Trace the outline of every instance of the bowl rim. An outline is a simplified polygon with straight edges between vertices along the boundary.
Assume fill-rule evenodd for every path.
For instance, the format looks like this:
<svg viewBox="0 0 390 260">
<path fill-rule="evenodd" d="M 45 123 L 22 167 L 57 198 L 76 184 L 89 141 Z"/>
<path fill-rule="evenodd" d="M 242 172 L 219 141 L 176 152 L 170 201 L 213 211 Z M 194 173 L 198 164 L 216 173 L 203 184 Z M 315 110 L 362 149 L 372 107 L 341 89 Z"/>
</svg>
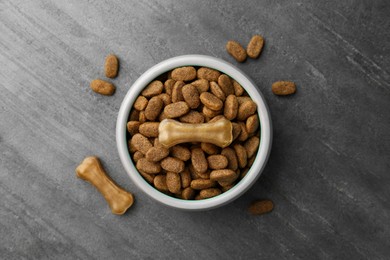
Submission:
<svg viewBox="0 0 390 260">
<path fill-rule="evenodd" d="M 254 82 L 243 72 L 233 65 L 221 59 L 204 55 L 183 55 L 167 59 L 155 65 L 143 73 L 132 85 L 125 96 L 121 104 L 117 119 L 116 128 L 116 140 L 119 157 L 126 172 L 134 183 L 144 192 L 150 197 L 163 204 L 174 208 L 193 211 L 211 209 L 222 206 L 235 200 L 249 189 L 256 181 L 260 176 L 268 160 L 272 144 L 272 124 L 269 109 L 263 95 Z M 169 196 L 159 191 L 149 184 L 139 173 L 134 164 L 130 156 L 126 137 L 128 117 L 133 104 L 140 93 L 150 82 L 162 74 L 175 68 L 184 66 L 193 66 L 208 67 L 219 71 L 228 75 L 242 85 L 252 99 L 257 104 L 257 108 L 260 124 L 260 145 L 254 162 L 244 178 L 237 183 L 234 187 L 218 196 L 212 198 L 200 200 L 183 200 Z"/>
</svg>

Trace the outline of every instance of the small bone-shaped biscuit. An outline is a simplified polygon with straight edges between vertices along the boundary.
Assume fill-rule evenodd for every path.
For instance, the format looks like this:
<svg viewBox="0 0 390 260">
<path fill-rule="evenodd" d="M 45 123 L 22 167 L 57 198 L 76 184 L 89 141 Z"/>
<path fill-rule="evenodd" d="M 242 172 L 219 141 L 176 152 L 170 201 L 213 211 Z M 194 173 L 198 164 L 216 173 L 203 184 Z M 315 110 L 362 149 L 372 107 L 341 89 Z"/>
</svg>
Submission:
<svg viewBox="0 0 390 260">
<path fill-rule="evenodd" d="M 191 142 L 198 142 L 211 143 L 223 148 L 231 144 L 233 139 L 232 130 L 232 124 L 229 120 L 225 119 L 221 119 L 215 122 L 210 123 L 196 124 L 181 123 L 171 119 L 164 119 L 159 126 L 159 140 L 160 144 L 167 148 L 168 148 L 180 143 Z"/>
<path fill-rule="evenodd" d="M 114 183 L 113 181 L 106 173 L 97 157 L 92 156 L 84 159 L 82 163 L 76 168 L 76 176 L 90 183 L 97 188 L 99 192 L 103 195 L 110 207 L 113 214 L 121 215 L 125 213 L 127 209 L 131 207 L 134 201 L 133 195 L 130 193 L 124 190 Z"/>
</svg>

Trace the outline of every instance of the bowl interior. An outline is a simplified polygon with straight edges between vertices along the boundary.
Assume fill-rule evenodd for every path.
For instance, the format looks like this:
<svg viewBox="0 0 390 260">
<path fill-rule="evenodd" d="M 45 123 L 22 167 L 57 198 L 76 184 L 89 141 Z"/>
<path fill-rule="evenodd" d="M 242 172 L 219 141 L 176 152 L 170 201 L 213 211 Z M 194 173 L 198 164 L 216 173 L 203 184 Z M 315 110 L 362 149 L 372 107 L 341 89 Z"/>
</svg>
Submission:
<svg viewBox="0 0 390 260">
<path fill-rule="evenodd" d="M 268 159 L 271 147 L 272 137 L 272 126 L 269 111 L 264 98 L 251 79 L 238 69 L 229 63 L 220 59 L 208 56 L 200 55 L 185 55 L 172 58 L 164 61 L 152 67 L 139 77 L 130 88 L 121 105 L 117 120 L 116 131 L 116 138 L 119 155 L 123 165 L 126 171 L 134 183 L 148 195 L 161 203 L 175 208 L 187 210 L 202 210 L 214 208 L 225 204 L 232 201 L 237 198 L 253 185 L 260 175 Z M 260 135 L 261 141 L 257 152 L 255 161 L 244 178 L 237 183 L 234 187 L 218 196 L 212 198 L 200 200 L 183 200 L 169 196 L 159 191 L 149 184 L 138 172 L 134 165 L 127 147 L 127 130 L 126 126 L 129 114 L 135 100 L 143 89 L 153 80 L 165 73 L 175 68 L 184 66 L 195 66 L 212 68 L 224 73 L 237 81 L 247 92 L 252 99 L 257 105 L 257 111 L 260 123 Z"/>
</svg>

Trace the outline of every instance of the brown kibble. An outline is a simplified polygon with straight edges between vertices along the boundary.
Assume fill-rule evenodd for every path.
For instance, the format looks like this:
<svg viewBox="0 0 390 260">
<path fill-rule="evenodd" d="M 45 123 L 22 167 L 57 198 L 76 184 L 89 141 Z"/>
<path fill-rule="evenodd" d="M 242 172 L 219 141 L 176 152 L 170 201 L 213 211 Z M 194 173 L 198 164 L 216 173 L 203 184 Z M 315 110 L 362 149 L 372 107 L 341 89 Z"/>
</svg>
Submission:
<svg viewBox="0 0 390 260">
<path fill-rule="evenodd" d="M 199 194 L 195 196 L 194 200 L 202 200 L 203 199 Z"/>
<path fill-rule="evenodd" d="M 215 187 L 216 183 L 216 182 L 209 179 L 195 179 L 197 180 L 192 180 L 190 186 L 191 184 L 191 188 L 195 190 L 201 190 L 210 188 Z"/>
<path fill-rule="evenodd" d="M 234 94 L 234 88 L 231 81 L 230 77 L 224 74 L 223 74 L 219 76 L 218 80 L 218 84 L 224 93 L 226 97 L 227 96 Z"/>
<path fill-rule="evenodd" d="M 221 100 L 214 95 L 208 92 L 205 92 L 200 95 L 200 99 L 202 103 L 210 109 L 216 111 L 221 110 L 223 106 L 223 104 Z"/>
<path fill-rule="evenodd" d="M 242 128 L 240 124 L 236 123 L 233 122 L 232 125 L 233 140 L 234 140 L 241 134 Z"/>
<path fill-rule="evenodd" d="M 205 119 L 203 115 L 200 113 L 196 111 L 190 111 L 189 113 L 181 117 L 180 118 L 179 120 L 184 123 L 198 124 L 203 123 L 204 123 Z"/>
<path fill-rule="evenodd" d="M 226 117 L 222 115 L 218 115 L 209 120 L 209 123 L 212 123 L 222 119 L 226 119 Z"/>
<path fill-rule="evenodd" d="M 296 86 L 294 82 L 288 81 L 278 81 L 272 84 L 272 92 L 276 95 L 288 95 L 292 94 L 296 92 Z"/>
<path fill-rule="evenodd" d="M 141 123 L 138 121 L 129 121 L 127 124 L 127 129 L 131 136 L 132 136 L 139 132 L 139 127 Z"/>
<path fill-rule="evenodd" d="M 181 184 L 180 175 L 177 173 L 171 172 L 167 172 L 166 177 L 166 183 L 169 191 L 172 193 L 176 194 L 180 192 L 181 190 Z"/>
<path fill-rule="evenodd" d="M 217 82 L 219 77 L 221 74 L 219 71 L 212 69 L 204 67 L 200 68 L 199 68 L 197 72 L 197 77 L 200 79 L 205 79 L 209 81 L 215 81 Z"/>
<path fill-rule="evenodd" d="M 188 167 L 188 169 L 190 173 L 190 175 L 192 180 L 196 179 L 200 179 L 201 177 L 195 170 L 192 164 L 191 163 Z"/>
<path fill-rule="evenodd" d="M 226 157 L 222 155 L 212 155 L 207 158 L 209 168 L 214 170 L 223 169 L 227 167 L 228 165 L 228 161 Z"/>
<path fill-rule="evenodd" d="M 173 70 L 171 75 L 172 79 L 176 80 L 177 81 L 190 81 L 195 79 L 197 75 L 197 73 L 194 67 L 188 66 L 190 67 L 183 67 L 177 68 Z"/>
<path fill-rule="evenodd" d="M 146 114 L 145 116 L 145 111 L 140 111 L 139 116 L 138 122 L 139 121 L 141 123 L 143 123 L 147 121 Z"/>
<path fill-rule="evenodd" d="M 239 106 L 237 117 L 237 120 L 242 121 L 246 120 L 249 116 L 253 115 L 256 111 L 257 107 L 256 103 L 252 101 L 247 101 L 245 102 Z"/>
<path fill-rule="evenodd" d="M 160 123 L 158 122 L 145 122 L 139 126 L 139 132 L 143 135 L 147 137 L 158 137 L 158 128 Z"/>
<path fill-rule="evenodd" d="M 185 188 L 182 192 L 182 198 L 186 200 L 188 200 L 193 199 L 195 195 L 195 191 L 190 187 Z"/>
<path fill-rule="evenodd" d="M 249 158 L 253 156 L 256 152 L 258 148 L 260 143 L 260 139 L 256 136 L 254 136 L 250 138 L 245 142 L 244 146 L 246 150 L 247 156 Z"/>
<path fill-rule="evenodd" d="M 165 81 L 164 84 L 165 93 L 171 96 L 172 94 L 173 87 L 176 82 L 176 81 L 172 79 L 169 79 Z"/>
<path fill-rule="evenodd" d="M 139 151 L 143 153 L 144 155 L 151 147 L 152 149 L 152 145 L 150 142 L 146 137 L 141 134 L 138 133 L 134 135 L 131 140 L 131 145 L 133 145 L 137 151 Z"/>
<path fill-rule="evenodd" d="M 103 95 L 112 96 L 115 91 L 115 87 L 112 83 L 99 79 L 94 79 L 90 84 L 90 88 L 95 92 L 99 94 Z"/>
<path fill-rule="evenodd" d="M 217 196 L 221 194 L 222 193 L 220 189 L 216 188 L 208 188 L 210 189 L 205 189 L 200 191 L 199 195 L 200 199 L 205 199 Z"/>
<path fill-rule="evenodd" d="M 210 179 L 216 181 L 229 181 L 235 178 L 236 178 L 236 172 L 230 169 L 221 169 L 219 170 L 215 170 L 211 171 L 210 175 Z"/>
<path fill-rule="evenodd" d="M 218 153 L 219 151 L 219 147 L 213 144 L 209 143 L 201 143 L 201 149 L 206 153 L 210 155 L 213 155 Z M 209 122 L 211 122 L 210 120 Z"/>
<path fill-rule="evenodd" d="M 156 162 L 160 161 L 165 158 L 169 155 L 169 150 L 161 146 L 154 147 L 150 148 L 145 155 L 145 158 L 150 161 L 152 162 Z"/>
<path fill-rule="evenodd" d="M 223 181 L 223 180 L 218 181 L 218 184 L 223 187 L 226 186 L 232 185 L 238 178 L 240 175 L 240 173 L 238 169 L 236 172 L 235 170 L 235 177 L 234 175 L 231 179 Z"/>
<path fill-rule="evenodd" d="M 137 151 L 138 151 L 135 147 L 133 142 L 130 140 L 132 139 L 128 140 L 128 148 L 130 153 L 132 154 L 136 152 Z"/>
<path fill-rule="evenodd" d="M 133 107 L 138 110 L 141 111 L 145 109 L 148 103 L 148 100 L 143 96 L 139 96 L 136 100 Z"/>
<path fill-rule="evenodd" d="M 158 97 L 163 101 L 164 105 L 165 106 L 169 105 L 171 102 L 172 104 L 171 100 L 171 96 L 169 94 L 165 93 L 162 93 L 157 96 Z"/>
<path fill-rule="evenodd" d="M 144 154 L 139 151 L 137 151 L 133 154 L 133 158 L 134 162 L 136 162 L 140 159 L 145 157 Z"/>
<path fill-rule="evenodd" d="M 229 190 L 234 187 L 234 184 L 229 184 L 231 185 L 222 186 L 222 189 L 221 187 L 222 192 L 225 192 Z"/>
<path fill-rule="evenodd" d="M 188 113 L 190 109 L 187 103 L 182 101 L 178 102 L 176 102 L 168 105 L 164 108 L 164 112 L 167 118 L 175 118 L 180 117 Z"/>
<path fill-rule="evenodd" d="M 176 145 L 170 148 L 171 152 L 171 156 L 176 158 L 182 161 L 186 161 L 190 159 L 191 157 L 191 153 L 189 149 L 183 146 L 179 145 Z"/>
<path fill-rule="evenodd" d="M 161 123 L 162 120 L 163 122 L 163 120 L 168 118 L 164 112 L 163 110 L 162 114 L 161 112 L 158 119 Z"/>
<path fill-rule="evenodd" d="M 191 82 L 191 85 L 195 86 L 197 89 L 199 94 L 200 94 L 209 90 L 209 81 L 205 79 L 198 79 L 198 80 Z"/>
<path fill-rule="evenodd" d="M 169 192 L 166 180 L 166 175 L 156 175 L 154 179 L 154 185 L 159 191 L 164 192 Z"/>
<path fill-rule="evenodd" d="M 210 89 L 211 93 L 221 100 L 221 101 L 225 101 L 226 97 L 225 94 L 218 84 L 215 82 L 210 82 Z"/>
<path fill-rule="evenodd" d="M 250 58 L 257 59 L 260 54 L 264 45 L 264 40 L 262 36 L 258 35 L 254 35 L 248 44 L 247 49 L 247 54 Z"/>
<path fill-rule="evenodd" d="M 140 112 L 138 110 L 132 109 L 130 113 L 129 120 L 130 121 L 139 121 L 139 116 Z"/>
<path fill-rule="evenodd" d="M 114 78 L 117 76 L 119 67 L 119 63 L 118 59 L 115 55 L 111 54 L 107 56 L 105 60 L 104 70 L 105 72 L 105 76 L 109 78 Z"/>
<path fill-rule="evenodd" d="M 141 158 L 137 161 L 136 166 L 136 168 L 139 170 L 149 174 L 156 174 L 160 173 L 161 169 L 161 167 L 159 163 L 151 162 L 145 158 Z"/>
<path fill-rule="evenodd" d="M 145 117 L 149 120 L 154 121 L 159 115 L 164 105 L 164 104 L 161 98 L 157 97 L 152 97 L 149 101 L 147 106 L 145 110 Z"/>
<path fill-rule="evenodd" d="M 172 172 L 179 173 L 183 171 L 185 166 L 184 162 L 176 158 L 172 157 L 167 157 L 161 161 L 161 167 L 168 172 Z"/>
<path fill-rule="evenodd" d="M 200 148 L 193 148 L 191 152 L 191 161 L 194 168 L 197 173 L 204 173 L 206 172 L 208 168 L 208 164 L 206 158 L 202 149 Z"/>
<path fill-rule="evenodd" d="M 249 117 L 248 118 L 246 122 L 246 129 L 249 135 L 255 133 L 259 126 L 259 122 L 258 115 L 256 114 Z"/>
<path fill-rule="evenodd" d="M 243 179 L 247 174 L 249 170 L 249 168 L 244 168 L 240 175 L 240 179 Z"/>
<path fill-rule="evenodd" d="M 148 98 L 150 98 L 158 95 L 162 93 L 163 87 L 163 83 L 160 81 L 156 80 L 152 82 L 140 93 L 144 96 Z"/>
<path fill-rule="evenodd" d="M 257 200 L 253 202 L 252 202 L 248 209 L 249 212 L 253 215 L 261 215 L 272 211 L 274 206 L 272 201 L 270 200 Z"/>
<path fill-rule="evenodd" d="M 145 172 L 138 170 L 138 171 L 141 175 L 148 183 L 153 184 L 154 180 L 154 175 L 149 174 Z"/>
<path fill-rule="evenodd" d="M 248 101 L 252 101 L 252 99 L 248 96 L 239 96 L 241 97 L 237 97 L 238 104 L 241 105 L 246 102 Z"/>
<path fill-rule="evenodd" d="M 242 95 L 243 95 L 245 90 L 244 89 L 236 80 L 232 79 L 232 82 L 234 90 L 234 94 L 238 97 Z"/>
<path fill-rule="evenodd" d="M 228 161 L 228 166 L 226 167 L 232 170 L 235 171 L 238 169 L 238 160 L 236 155 L 235 150 L 229 147 L 227 147 L 222 150 L 221 155 L 225 156 L 226 157 Z"/>
<path fill-rule="evenodd" d="M 202 110 L 202 113 L 208 118 L 213 118 L 221 114 L 222 112 L 222 110 L 218 110 L 216 111 L 211 109 L 206 106 L 204 106 Z M 205 93 L 207 93 L 206 91 Z"/>
<path fill-rule="evenodd" d="M 233 146 L 236 153 L 238 161 L 239 167 L 244 169 L 247 164 L 247 155 L 246 150 L 242 145 L 238 144 L 237 144 Z"/>
<path fill-rule="evenodd" d="M 174 85 L 172 91 L 171 99 L 173 103 L 174 102 L 184 101 L 183 92 L 182 94 L 182 89 L 185 84 L 183 81 L 177 81 Z"/>
<path fill-rule="evenodd" d="M 237 97 L 234 95 L 229 95 L 226 99 L 224 109 L 224 115 L 228 120 L 232 120 L 236 118 L 238 111 L 238 104 Z"/>
<path fill-rule="evenodd" d="M 239 134 L 238 141 L 239 141 L 243 142 L 247 140 L 249 136 L 249 135 L 246 129 L 246 125 L 242 122 L 237 123 L 240 125 L 241 129 L 240 136 Z"/>
<path fill-rule="evenodd" d="M 255 154 L 253 157 L 252 155 L 252 157 L 248 159 L 247 166 L 248 167 L 250 168 L 253 164 L 256 158 Z"/>
<path fill-rule="evenodd" d="M 183 189 L 184 189 L 190 186 L 191 180 L 191 175 L 188 169 L 186 168 L 185 170 L 180 173 L 181 185 Z"/>
<path fill-rule="evenodd" d="M 245 49 L 237 42 L 235 41 L 228 41 L 227 45 L 226 43 L 226 48 L 227 52 L 239 62 L 243 62 L 246 60 L 247 56 Z"/>
<path fill-rule="evenodd" d="M 188 84 L 184 86 L 183 85 L 182 92 L 185 103 L 186 101 L 187 103 L 191 109 L 196 109 L 200 104 L 200 100 L 198 91 L 196 87 L 190 84 Z"/>
</svg>

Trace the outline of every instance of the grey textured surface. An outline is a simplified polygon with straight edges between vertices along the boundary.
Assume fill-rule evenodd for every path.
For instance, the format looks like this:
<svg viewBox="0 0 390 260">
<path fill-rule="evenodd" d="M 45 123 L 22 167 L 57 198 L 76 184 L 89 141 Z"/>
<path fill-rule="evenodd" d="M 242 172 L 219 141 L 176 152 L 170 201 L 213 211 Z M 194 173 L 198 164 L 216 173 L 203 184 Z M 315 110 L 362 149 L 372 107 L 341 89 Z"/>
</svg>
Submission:
<svg viewBox="0 0 390 260">
<path fill-rule="evenodd" d="M 88 1 L 0 0 L 0 259 L 113 258 L 236 259 L 389 259 L 390 253 L 390 4 L 386 1 L 258 1 Z M 146 69 L 167 58 L 183 54 L 204 54 L 219 57 L 236 64 L 223 48 L 227 40 L 234 39 L 245 45 L 254 33 L 264 34 L 266 45 L 260 60 L 251 60 L 238 66 L 254 79 L 265 96 L 271 109 L 274 127 L 274 140 L 272 154 L 263 175 L 250 191 L 236 201 L 224 207 L 207 212 L 191 213 L 169 209 L 154 202 L 134 186 L 126 175 L 118 157 L 115 141 L 115 123 L 120 104 L 128 88 Z M 135 193 L 136 203 L 126 215 L 119 217 L 111 214 L 104 200 L 93 187 L 75 177 L 74 168 L 90 153 L 99 156 L 112 177 L 125 188 Z M 113 52 L 121 58 L 121 70 L 118 78 L 113 81 L 118 89 L 113 97 L 103 97 L 91 92 L 88 82 L 97 77 L 103 77 L 104 56 Z M 271 198 L 275 204 L 275 210 L 270 214 L 254 218 L 246 213 L 247 205 L 255 198 Z M 270 90 L 271 83 L 281 79 L 294 80 L 299 88 L 295 96 L 283 98 L 274 96 Z"/>
</svg>

